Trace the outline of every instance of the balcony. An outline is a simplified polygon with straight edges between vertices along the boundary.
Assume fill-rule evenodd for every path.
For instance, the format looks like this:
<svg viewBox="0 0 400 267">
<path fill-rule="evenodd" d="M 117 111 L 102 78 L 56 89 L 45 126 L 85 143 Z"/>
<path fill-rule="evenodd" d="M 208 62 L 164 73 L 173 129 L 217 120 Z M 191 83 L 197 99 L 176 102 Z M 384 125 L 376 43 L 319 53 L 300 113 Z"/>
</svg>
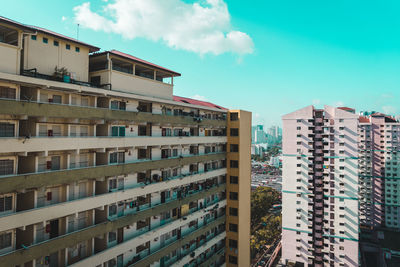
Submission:
<svg viewBox="0 0 400 267">
<path fill-rule="evenodd" d="M 110 121 L 135 121 L 135 123 L 152 123 L 156 125 L 169 125 L 180 126 L 185 125 L 189 126 L 218 127 L 226 127 L 226 121 L 224 120 L 204 119 L 198 120 L 190 116 L 180 116 L 161 114 L 154 114 L 146 112 L 142 112 L 108 109 L 110 108 L 90 107 L 76 106 L 63 104 L 49 103 L 42 103 L 23 101 L 19 101 L 8 99 L 0 99 L 0 114 L 6 114 L 24 117 L 28 116 L 39 117 L 47 117 L 69 119 L 83 119 L 94 120 L 99 122 Z"/>
<path fill-rule="evenodd" d="M 215 236 L 209 236 L 205 242 L 200 242 L 198 246 L 197 247 L 195 243 L 194 249 L 191 249 L 185 252 L 186 255 L 181 255 L 182 258 L 173 264 L 177 264 L 177 266 L 184 266 L 193 260 L 193 259 L 192 255 L 193 251 L 196 256 L 201 254 L 205 252 L 207 250 L 211 248 L 211 247 L 224 240 L 226 236 L 226 232 L 222 232 Z"/>
<path fill-rule="evenodd" d="M 7 254 L 2 255 L 2 261 L 6 266 L 17 265 L 21 265 L 31 260 L 36 259 L 43 255 L 43 251 L 46 251 L 50 254 L 65 248 L 74 246 L 80 242 L 85 241 L 95 236 L 99 236 L 106 233 L 113 231 L 149 217 L 163 212 L 166 210 L 171 210 L 199 199 L 208 197 L 225 189 L 225 184 L 216 186 L 206 191 L 201 191 L 192 194 L 181 200 L 174 200 L 128 215 L 121 217 L 116 220 L 103 222 L 91 227 L 67 234 L 35 245 L 27 246 L 23 249 L 16 250 Z M 205 227 L 199 230 L 210 229 L 214 226 L 212 222 Z M 226 217 L 222 217 L 224 222 L 225 218 Z M 85 265 L 89 267 L 93 265 Z M 119 248 L 116 246 L 112 248 Z"/>
<path fill-rule="evenodd" d="M 226 169 L 222 168 L 217 170 L 190 175 L 182 175 L 170 178 L 166 181 L 146 185 L 143 183 L 138 183 L 129 187 L 125 187 L 124 190 L 120 191 L 88 197 L 47 206 L 14 213 L 1 217 L 0 224 L 0 232 L 7 230 L 9 231 L 11 224 L 13 228 L 23 227 L 27 226 L 26 223 L 32 224 L 50 220 L 92 209 L 94 208 L 103 207 L 108 204 L 122 201 L 129 199 L 133 196 L 138 196 L 145 195 L 188 184 L 193 183 L 218 176 L 226 174 Z"/>
<path fill-rule="evenodd" d="M 140 257 L 134 256 L 131 261 L 128 262 L 127 266 L 134 264 L 140 266 L 147 266 L 158 260 L 163 256 L 169 252 L 165 251 L 172 251 L 180 248 L 185 245 L 190 241 L 199 237 L 212 229 L 217 227 L 225 222 L 225 216 L 221 216 L 217 219 L 212 219 L 206 224 L 199 223 L 197 227 L 193 227 L 193 229 L 180 237 L 171 238 L 171 241 L 167 242 L 162 245 L 150 247 L 150 253 L 147 249 L 144 254 L 140 254 Z M 96 266 L 103 263 L 105 259 L 112 258 L 121 253 L 121 251 L 128 251 L 132 248 L 133 244 L 137 244 L 138 240 L 133 239 L 129 241 L 122 243 L 112 248 L 96 254 L 90 257 L 78 262 L 72 266 L 76 267 L 80 266 L 84 267 L 89 266 Z M 171 230 L 177 227 L 172 225 Z"/>
<path fill-rule="evenodd" d="M 176 137 L 161 137 L 145 136 L 123 137 L 94 136 L 82 137 L 68 137 L 60 136 L 58 137 L 32 137 L 28 139 L 23 137 L 7 138 L 9 137 L 0 138 L 0 153 L 8 153 L 13 152 L 17 153 L 34 152 L 57 150 L 71 150 L 96 149 L 119 148 L 139 147 L 148 146 L 162 146 L 177 145 L 190 145 L 212 143 L 227 143 L 227 137 L 221 136 L 198 136 Z"/>
<path fill-rule="evenodd" d="M 195 156 L 191 156 L 177 157 L 159 160 L 153 160 L 149 159 L 145 160 L 138 160 L 131 162 L 126 162 L 122 164 L 115 164 L 103 165 L 92 167 L 76 169 L 67 169 L 63 170 L 38 173 L 34 173 L 18 174 L 5 176 L 0 179 L 0 194 L 21 190 L 25 188 L 35 188 L 46 187 L 58 184 L 68 184 L 85 179 L 91 179 L 108 176 L 108 177 L 131 173 L 183 165 L 188 165 L 192 163 L 226 159 L 226 153 L 212 153 Z"/>
</svg>

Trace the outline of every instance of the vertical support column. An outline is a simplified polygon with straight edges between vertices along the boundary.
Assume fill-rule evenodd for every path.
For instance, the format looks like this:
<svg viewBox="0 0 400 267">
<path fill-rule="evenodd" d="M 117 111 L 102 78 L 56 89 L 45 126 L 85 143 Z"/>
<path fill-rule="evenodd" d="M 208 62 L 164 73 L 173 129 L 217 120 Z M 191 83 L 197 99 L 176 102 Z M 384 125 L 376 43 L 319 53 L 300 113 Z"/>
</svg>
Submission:
<svg viewBox="0 0 400 267">
<path fill-rule="evenodd" d="M 226 267 L 241 266 L 250 266 L 250 214 L 251 174 L 251 112 L 239 110 L 230 110 L 227 115 L 227 133 L 228 137 L 227 148 L 227 186 L 226 195 L 227 199 L 226 218 Z M 229 248 L 230 244 L 229 240 L 235 240 L 238 242 L 231 242 L 237 244 L 237 248 Z M 238 216 L 230 215 L 230 208 L 237 209 Z"/>
</svg>

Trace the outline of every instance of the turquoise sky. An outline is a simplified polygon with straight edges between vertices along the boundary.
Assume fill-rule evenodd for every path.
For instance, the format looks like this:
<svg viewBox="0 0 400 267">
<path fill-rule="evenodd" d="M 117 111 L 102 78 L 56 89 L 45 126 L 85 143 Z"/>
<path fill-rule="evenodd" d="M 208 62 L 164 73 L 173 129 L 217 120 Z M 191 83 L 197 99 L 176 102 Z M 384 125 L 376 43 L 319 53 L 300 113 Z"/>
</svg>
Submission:
<svg viewBox="0 0 400 267">
<path fill-rule="evenodd" d="M 118 49 L 176 71 L 182 73 L 182 77 L 176 79 L 175 94 L 190 97 L 196 95 L 204 96 L 207 100 L 229 108 L 238 108 L 253 111 L 253 124 L 258 123 L 268 125 L 279 124 L 282 115 L 311 104 L 343 105 L 353 107 L 357 110 L 372 110 L 396 114 L 400 112 L 400 1 L 339 1 L 258 0 L 256 1 L 226 1 L 231 18 L 232 28 L 248 34 L 254 43 L 254 52 L 243 56 L 231 53 L 216 55 L 210 54 L 200 55 L 193 52 L 170 48 L 162 41 L 153 41 L 141 38 L 131 40 L 124 38 L 118 34 L 92 30 L 81 27 L 79 39 L 105 49 Z M 29 1 L 16 0 L 3 2 L 0 15 L 25 23 L 39 26 L 71 36 L 76 38 L 76 27 L 73 8 L 87 1 Z M 90 0 L 92 10 L 100 10 L 107 2 Z M 197 1 L 184 1 L 190 4 Z"/>
</svg>

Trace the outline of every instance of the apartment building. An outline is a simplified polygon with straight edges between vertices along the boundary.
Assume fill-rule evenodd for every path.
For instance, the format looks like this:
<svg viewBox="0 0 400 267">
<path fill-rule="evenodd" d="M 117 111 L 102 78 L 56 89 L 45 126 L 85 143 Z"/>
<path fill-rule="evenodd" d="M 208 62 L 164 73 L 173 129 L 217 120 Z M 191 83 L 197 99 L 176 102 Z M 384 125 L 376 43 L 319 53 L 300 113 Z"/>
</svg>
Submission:
<svg viewBox="0 0 400 267">
<path fill-rule="evenodd" d="M 299 266 L 359 266 L 359 248 L 358 244 L 359 236 L 358 163 L 358 116 L 350 108 L 337 108 L 326 106 L 322 109 L 317 109 L 309 106 L 283 116 L 283 178 L 282 199 L 283 203 L 282 218 L 282 262 L 286 264 L 299 264 Z"/>
<path fill-rule="evenodd" d="M 179 73 L 116 50 L 106 51 L 72 38 L 38 27 L 25 25 L 0 16 L 0 176 L 0 266 L 40 267 L 45 266 L 231 266 L 250 266 L 250 168 L 251 112 L 239 110 L 229 110 L 211 103 L 173 95 L 174 78 L 180 77 Z"/>
<path fill-rule="evenodd" d="M 400 133 L 400 123 L 393 117 L 380 113 L 373 113 L 367 116 L 363 115 L 359 117 L 359 145 L 360 155 L 359 159 L 360 173 L 360 224 L 368 228 L 373 229 L 384 227 L 399 230 L 400 226 L 400 192 L 400 183 L 398 179 L 400 172 L 399 164 L 400 158 L 398 157 Z"/>
</svg>

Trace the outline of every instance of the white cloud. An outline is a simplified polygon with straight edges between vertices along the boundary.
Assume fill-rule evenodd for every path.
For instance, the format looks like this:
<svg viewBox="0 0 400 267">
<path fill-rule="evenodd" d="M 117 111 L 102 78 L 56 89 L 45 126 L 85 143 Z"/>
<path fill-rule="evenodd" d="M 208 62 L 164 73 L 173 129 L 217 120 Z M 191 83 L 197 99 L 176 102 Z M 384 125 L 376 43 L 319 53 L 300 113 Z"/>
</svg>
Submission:
<svg viewBox="0 0 400 267">
<path fill-rule="evenodd" d="M 384 113 L 389 115 L 393 115 L 397 113 L 397 108 L 393 106 L 389 106 L 390 105 L 386 106 L 383 106 L 382 109 Z"/>
<path fill-rule="evenodd" d="M 61 20 L 64 21 L 68 20 L 67 19 L 67 18 L 68 17 L 62 16 Z"/>
<path fill-rule="evenodd" d="M 196 94 L 197 95 L 195 95 L 190 98 L 202 101 L 208 101 L 208 99 L 204 96 Z"/>
<path fill-rule="evenodd" d="M 103 6 L 103 10 L 95 12 L 91 10 L 89 1 L 74 8 L 75 19 L 77 23 L 85 27 L 98 31 L 121 34 L 124 38 L 131 39 L 140 37 L 155 41 L 162 41 L 170 47 L 194 52 L 202 55 L 209 53 L 217 55 L 227 52 L 231 52 L 241 55 L 252 53 L 254 45 L 252 40 L 248 34 L 240 31 L 233 30 L 230 20 L 230 15 L 226 3 L 222 0 L 198 0 L 194 3 L 186 3 L 181 0 L 115 0 L 115 3 L 108 3 Z"/>
</svg>

